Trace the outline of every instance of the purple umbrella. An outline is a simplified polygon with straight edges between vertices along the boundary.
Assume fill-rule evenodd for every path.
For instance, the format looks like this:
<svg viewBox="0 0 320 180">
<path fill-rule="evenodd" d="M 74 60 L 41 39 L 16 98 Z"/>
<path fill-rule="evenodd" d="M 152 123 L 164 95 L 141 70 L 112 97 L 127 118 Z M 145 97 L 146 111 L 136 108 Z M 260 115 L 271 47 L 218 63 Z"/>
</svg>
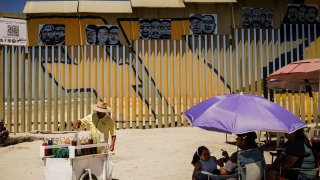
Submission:
<svg viewBox="0 0 320 180">
<path fill-rule="evenodd" d="M 264 98 L 257 96 L 241 94 L 229 94 L 222 96 L 217 96 L 206 100 L 190 108 L 184 113 L 193 126 L 199 127 L 208 130 L 234 134 L 240 134 L 252 131 L 263 131 L 286 132 L 290 133 L 307 125 L 289 111 L 278 105 Z"/>
</svg>

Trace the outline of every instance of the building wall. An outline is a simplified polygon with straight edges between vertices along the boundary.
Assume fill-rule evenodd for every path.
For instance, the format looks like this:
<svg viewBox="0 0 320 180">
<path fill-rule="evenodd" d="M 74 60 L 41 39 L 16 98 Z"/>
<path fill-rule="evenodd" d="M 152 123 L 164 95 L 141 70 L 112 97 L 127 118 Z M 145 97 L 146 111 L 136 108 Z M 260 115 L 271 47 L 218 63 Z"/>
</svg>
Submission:
<svg viewBox="0 0 320 180">
<path fill-rule="evenodd" d="M 284 1 L 270 0 L 272 1 L 241 0 L 237 3 L 223 4 L 208 4 L 186 3 L 186 8 L 133 8 L 133 14 L 93 14 L 67 15 L 43 14 L 28 14 L 29 45 L 38 45 L 38 39 L 39 24 L 65 24 L 66 32 L 65 36 L 66 40 L 66 45 L 85 45 L 85 30 L 86 24 L 109 24 L 122 26 L 120 34 L 120 40 L 121 44 L 127 44 L 126 39 L 129 40 L 139 39 L 139 19 L 171 19 L 172 27 L 172 34 L 171 39 L 180 40 L 183 35 L 188 35 L 190 30 L 189 27 L 189 20 L 190 14 L 217 14 L 217 19 L 218 35 L 228 35 L 232 34 L 232 29 L 242 27 L 242 7 L 265 8 L 273 8 L 273 28 L 279 28 L 283 18 L 285 16 L 287 5 L 293 1 L 288 0 Z M 306 3 L 312 4 L 319 3 L 318 1 L 311 0 Z"/>
</svg>

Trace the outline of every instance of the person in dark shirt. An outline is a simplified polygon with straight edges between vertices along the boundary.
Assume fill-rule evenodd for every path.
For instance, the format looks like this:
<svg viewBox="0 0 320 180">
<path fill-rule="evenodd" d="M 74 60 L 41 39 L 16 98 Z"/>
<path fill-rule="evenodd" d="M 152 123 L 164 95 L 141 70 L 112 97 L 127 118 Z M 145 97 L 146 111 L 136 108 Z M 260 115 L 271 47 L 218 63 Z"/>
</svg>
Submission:
<svg viewBox="0 0 320 180">
<path fill-rule="evenodd" d="M 0 145 L 1 147 L 9 136 L 9 132 L 4 125 L 4 120 L 2 119 L 0 119 Z"/>
<path fill-rule="evenodd" d="M 285 136 L 288 140 L 284 143 L 283 149 L 279 156 L 272 164 L 267 166 L 266 170 L 266 174 L 267 180 L 271 180 L 276 179 L 280 176 L 291 180 L 300 179 L 315 179 L 316 173 L 315 171 L 302 171 L 304 172 L 294 171 L 290 170 L 290 168 L 311 168 L 309 169 L 315 168 L 315 161 L 311 147 L 310 143 L 304 132 L 303 128 L 291 133 L 286 133 Z M 282 170 L 280 171 L 280 166 Z"/>
</svg>

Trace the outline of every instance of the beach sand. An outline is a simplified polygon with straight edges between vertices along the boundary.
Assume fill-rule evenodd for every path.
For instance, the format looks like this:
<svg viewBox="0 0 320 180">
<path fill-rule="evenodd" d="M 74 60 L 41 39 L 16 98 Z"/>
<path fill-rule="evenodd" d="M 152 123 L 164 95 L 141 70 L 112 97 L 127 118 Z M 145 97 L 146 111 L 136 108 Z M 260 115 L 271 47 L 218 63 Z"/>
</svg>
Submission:
<svg viewBox="0 0 320 180">
<path fill-rule="evenodd" d="M 190 179 L 194 167 L 190 164 L 193 155 L 199 146 L 204 145 L 208 147 L 212 155 L 221 158 L 221 149 L 227 150 L 230 154 L 237 150 L 236 146 L 231 143 L 226 143 L 226 135 L 222 133 L 212 132 L 193 127 L 184 127 L 182 128 L 146 129 L 147 130 L 136 129 L 118 130 L 115 150 L 112 156 L 113 164 L 113 179 L 122 180 L 159 180 L 157 179 L 180 180 Z M 44 165 L 43 161 L 39 156 L 39 147 L 42 143 L 41 139 L 31 142 L 27 142 L 0 148 L 0 180 L 12 179 L 39 180 L 44 179 Z M 50 138 L 51 137 L 64 137 L 73 136 L 74 133 L 64 134 L 38 134 L 20 133 L 15 136 L 23 136 L 27 135 Z M 265 151 L 266 162 L 270 164 L 271 160 L 269 152 Z M 228 135 L 228 141 L 235 142 L 235 135 Z M 81 132 L 79 136 L 86 136 L 88 132 Z"/>
</svg>

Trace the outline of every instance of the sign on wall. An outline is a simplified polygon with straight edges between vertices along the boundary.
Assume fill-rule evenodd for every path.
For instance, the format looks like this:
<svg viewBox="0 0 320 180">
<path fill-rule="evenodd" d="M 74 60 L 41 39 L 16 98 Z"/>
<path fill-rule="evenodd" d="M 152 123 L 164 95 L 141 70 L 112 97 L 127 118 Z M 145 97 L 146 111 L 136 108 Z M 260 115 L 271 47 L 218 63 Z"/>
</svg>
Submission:
<svg viewBox="0 0 320 180">
<path fill-rule="evenodd" d="M 171 39 L 171 19 L 140 19 L 140 39 Z"/>
<path fill-rule="evenodd" d="M 273 9 L 269 8 L 256 8 L 244 7 L 243 10 L 242 20 L 243 22 L 243 28 L 273 28 Z"/>
<path fill-rule="evenodd" d="M 39 27 L 39 45 L 65 45 L 65 25 L 59 24 L 40 24 Z"/>
<path fill-rule="evenodd" d="M 27 31 L 26 20 L 16 19 L 4 18 L 0 18 L 0 44 L 9 45 L 26 45 L 26 37 Z"/>
<path fill-rule="evenodd" d="M 217 14 L 191 14 L 190 17 L 190 34 L 217 34 Z"/>
<path fill-rule="evenodd" d="M 119 27 L 116 25 L 96 25 L 90 24 L 86 26 L 86 44 L 91 45 L 95 44 L 100 45 L 118 45 L 119 43 Z"/>
<path fill-rule="evenodd" d="M 317 5 L 313 5 L 297 4 L 289 4 L 287 7 L 287 12 L 285 17 L 284 22 L 290 24 L 314 24 L 318 22 L 318 9 Z"/>
</svg>

